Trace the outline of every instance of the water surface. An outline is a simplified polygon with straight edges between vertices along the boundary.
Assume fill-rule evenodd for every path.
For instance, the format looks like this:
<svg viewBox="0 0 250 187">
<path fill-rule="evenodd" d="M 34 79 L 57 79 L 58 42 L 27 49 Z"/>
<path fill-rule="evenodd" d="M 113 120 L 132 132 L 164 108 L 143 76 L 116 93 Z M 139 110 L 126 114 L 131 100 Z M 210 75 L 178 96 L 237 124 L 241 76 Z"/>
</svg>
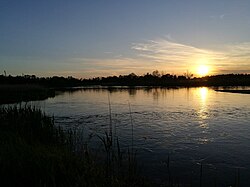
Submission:
<svg viewBox="0 0 250 187">
<path fill-rule="evenodd" d="M 82 132 L 85 140 L 96 149 L 102 149 L 97 146 L 100 142 L 96 135 L 102 135 L 106 130 L 108 132 L 110 121 L 108 96 L 110 98 L 112 123 L 114 126 L 114 133 L 118 137 L 124 149 L 131 147 L 132 141 L 132 125 L 130 119 L 129 103 L 131 106 L 131 112 L 133 127 L 133 141 L 134 147 L 137 151 L 137 158 L 139 162 L 142 173 L 153 178 L 158 183 L 164 183 L 167 179 L 168 174 L 166 165 L 168 157 L 170 158 L 170 164 L 171 174 L 183 180 L 198 184 L 200 172 L 200 165 L 202 162 L 203 168 L 203 181 L 209 186 L 219 185 L 224 186 L 228 186 L 234 184 L 235 178 L 240 170 L 240 182 L 242 186 L 250 186 L 250 182 L 246 181 L 250 175 L 250 95 L 230 93 L 217 92 L 210 88 L 202 87 L 204 88 L 183 88 L 177 89 L 155 88 L 136 88 L 132 89 L 122 88 L 107 89 L 97 88 L 82 89 L 74 92 L 62 92 L 54 98 L 50 98 L 41 102 L 34 102 L 34 104 L 40 105 L 46 112 L 55 116 L 56 123 L 68 127 L 73 127 Z"/>
</svg>

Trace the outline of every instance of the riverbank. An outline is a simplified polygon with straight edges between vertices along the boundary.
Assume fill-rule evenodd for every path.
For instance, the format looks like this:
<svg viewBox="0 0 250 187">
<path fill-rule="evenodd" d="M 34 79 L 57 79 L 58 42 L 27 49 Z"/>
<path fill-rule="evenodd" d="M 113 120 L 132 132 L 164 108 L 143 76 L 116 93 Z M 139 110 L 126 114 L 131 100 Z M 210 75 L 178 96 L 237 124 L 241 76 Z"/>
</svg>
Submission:
<svg viewBox="0 0 250 187">
<path fill-rule="evenodd" d="M 50 97 L 54 97 L 55 95 L 55 91 L 54 89 L 46 88 L 46 87 L 35 84 L 3 84 L 1 85 L 0 86 L 0 104 L 7 104 L 21 102 L 33 101 L 38 100 L 42 100 L 46 99 Z"/>
</svg>

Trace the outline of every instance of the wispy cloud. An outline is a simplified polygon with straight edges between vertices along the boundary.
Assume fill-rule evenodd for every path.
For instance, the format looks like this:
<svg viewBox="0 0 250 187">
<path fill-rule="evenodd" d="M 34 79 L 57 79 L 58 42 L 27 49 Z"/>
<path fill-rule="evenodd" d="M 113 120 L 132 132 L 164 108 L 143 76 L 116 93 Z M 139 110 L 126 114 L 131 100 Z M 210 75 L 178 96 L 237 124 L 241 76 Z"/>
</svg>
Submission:
<svg viewBox="0 0 250 187">
<path fill-rule="evenodd" d="M 238 59 L 245 60 L 250 60 L 250 42 L 244 42 L 246 43 L 241 43 L 228 45 L 225 47 L 226 49 L 229 53 L 227 55 L 230 59 L 235 60 L 240 60 Z"/>
<path fill-rule="evenodd" d="M 149 40 L 142 43 L 133 43 L 131 47 L 135 57 L 127 57 L 123 55 L 118 55 L 114 54 L 113 57 L 101 58 L 74 58 L 68 59 L 65 63 L 67 64 L 68 70 L 73 71 L 72 67 L 77 71 L 82 73 L 85 77 L 104 76 L 126 74 L 133 72 L 137 74 L 141 74 L 152 71 L 157 69 L 169 73 L 182 74 L 188 70 L 195 73 L 197 66 L 202 65 L 207 65 L 211 67 L 210 73 L 250 73 L 250 43 L 239 43 L 217 46 L 216 50 L 202 48 L 172 41 L 168 38 L 166 39 Z"/>
<path fill-rule="evenodd" d="M 179 70 L 192 69 L 196 66 L 200 64 L 205 64 L 211 66 L 215 74 L 220 71 L 238 71 L 242 70 L 250 72 L 250 43 L 243 43 L 233 44 L 222 46 L 220 50 L 216 50 L 204 49 L 188 45 L 170 41 L 162 39 L 157 40 L 153 40 L 147 41 L 143 43 L 133 43 L 132 49 L 137 51 L 139 57 L 150 60 L 156 63 L 165 63 L 166 67 L 178 68 Z"/>
<path fill-rule="evenodd" d="M 113 52 L 109 51 L 105 51 L 104 54 L 113 54 Z"/>
<path fill-rule="evenodd" d="M 223 20 L 225 17 L 226 16 L 228 15 L 226 14 L 222 14 L 218 15 L 213 15 L 209 17 L 212 19 L 219 20 Z"/>
<path fill-rule="evenodd" d="M 156 40 L 151 40 L 144 43 L 137 43 L 133 44 L 132 49 L 136 50 L 140 58 L 149 59 L 153 62 L 157 63 L 164 64 L 166 70 L 171 69 L 171 70 L 175 69 L 175 72 L 179 73 L 183 73 L 187 70 L 192 70 L 201 63 L 205 63 L 208 65 L 212 65 L 211 63 L 216 61 L 217 62 L 223 61 L 226 57 L 224 53 L 200 48 L 189 45 L 174 42 L 162 39 Z"/>
<path fill-rule="evenodd" d="M 116 56 L 118 57 L 104 59 L 94 58 L 73 58 L 69 59 L 66 63 L 70 65 L 74 64 L 74 67 L 82 71 L 85 76 L 88 77 L 105 76 L 116 75 L 127 74 L 133 72 L 138 74 L 142 74 L 146 72 L 151 72 L 152 70 L 152 62 L 146 60 L 134 58 L 127 58 L 120 56 Z"/>
<path fill-rule="evenodd" d="M 220 19 L 224 19 L 225 15 L 226 14 L 222 14 L 218 17 L 220 17 Z"/>
</svg>

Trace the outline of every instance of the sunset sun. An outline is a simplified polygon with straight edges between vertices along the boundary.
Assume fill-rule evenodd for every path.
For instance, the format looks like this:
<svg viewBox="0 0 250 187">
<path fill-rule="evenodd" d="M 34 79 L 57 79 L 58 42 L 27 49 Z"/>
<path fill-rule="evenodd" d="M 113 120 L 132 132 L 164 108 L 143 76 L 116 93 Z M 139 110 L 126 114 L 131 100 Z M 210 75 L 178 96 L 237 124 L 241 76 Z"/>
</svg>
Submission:
<svg viewBox="0 0 250 187">
<path fill-rule="evenodd" d="M 200 76 L 206 76 L 209 72 L 209 67 L 204 65 L 202 65 L 198 67 L 197 70 L 197 74 Z"/>
</svg>

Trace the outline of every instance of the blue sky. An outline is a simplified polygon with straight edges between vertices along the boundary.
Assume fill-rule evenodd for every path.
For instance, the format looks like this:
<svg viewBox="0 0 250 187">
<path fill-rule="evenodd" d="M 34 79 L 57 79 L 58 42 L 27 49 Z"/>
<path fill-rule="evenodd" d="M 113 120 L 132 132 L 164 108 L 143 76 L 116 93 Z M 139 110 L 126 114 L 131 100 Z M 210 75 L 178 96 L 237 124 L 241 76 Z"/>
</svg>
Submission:
<svg viewBox="0 0 250 187">
<path fill-rule="evenodd" d="M 81 0 L 45 0 L 41 1 L 35 0 L 0 0 L 0 70 L 14 75 L 29 74 L 34 74 L 41 76 L 61 75 L 65 76 L 72 75 L 78 77 L 88 77 L 127 74 L 133 72 L 140 74 L 151 72 L 156 69 L 170 73 L 181 74 L 187 70 L 194 72 L 199 65 L 209 66 L 211 74 L 222 73 L 250 73 L 250 0 L 212 0 L 208 1 L 198 0 L 190 0 L 186 1 L 176 0 Z"/>
</svg>

